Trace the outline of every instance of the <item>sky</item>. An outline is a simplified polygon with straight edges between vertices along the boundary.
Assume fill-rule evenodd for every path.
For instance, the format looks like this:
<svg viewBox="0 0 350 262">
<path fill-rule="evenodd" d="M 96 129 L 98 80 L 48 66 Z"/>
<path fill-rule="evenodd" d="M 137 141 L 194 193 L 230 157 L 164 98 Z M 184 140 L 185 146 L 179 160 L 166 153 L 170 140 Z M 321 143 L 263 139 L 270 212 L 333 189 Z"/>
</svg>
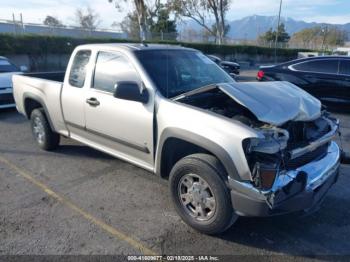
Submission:
<svg viewBox="0 0 350 262">
<path fill-rule="evenodd" d="M 18 20 L 20 12 L 22 13 L 24 22 L 41 23 L 48 14 L 57 17 L 67 25 L 75 25 L 74 13 L 76 9 L 89 6 L 100 15 L 101 22 L 99 28 L 111 28 L 112 22 L 120 22 L 126 14 L 131 8 L 131 0 L 127 1 L 122 11 L 118 11 L 108 0 L 57 0 L 53 1 L 49 0 L 0 0 L 0 20 L 12 20 L 13 12 Z M 310 22 L 340 23 L 338 24 L 350 23 L 350 0 L 283 0 L 282 12 L 282 16 L 304 21 Z M 227 20 L 234 20 L 253 15 L 263 15 L 272 16 L 277 15 L 279 7 L 280 0 L 232 0 L 232 4 L 227 16 Z M 150 2 L 153 0 L 146 0 Z M 123 2 L 121 0 L 116 1 Z"/>
</svg>

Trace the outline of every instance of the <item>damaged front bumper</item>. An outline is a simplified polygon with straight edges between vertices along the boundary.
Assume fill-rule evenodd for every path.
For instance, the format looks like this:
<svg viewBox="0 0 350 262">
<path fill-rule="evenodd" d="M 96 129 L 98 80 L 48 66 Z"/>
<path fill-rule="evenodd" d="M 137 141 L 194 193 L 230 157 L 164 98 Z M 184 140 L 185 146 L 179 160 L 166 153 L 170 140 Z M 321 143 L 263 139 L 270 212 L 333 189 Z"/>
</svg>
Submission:
<svg viewBox="0 0 350 262">
<path fill-rule="evenodd" d="M 321 201 L 329 189 L 337 180 L 339 171 L 341 151 L 335 142 L 330 142 L 327 153 L 323 158 L 309 163 L 294 170 L 285 171 L 281 171 L 278 175 L 271 189 L 267 190 L 262 190 L 258 189 L 248 182 L 240 182 L 229 177 L 228 183 L 231 193 L 232 204 L 236 213 L 242 216 L 267 216 L 280 214 L 310 209 Z"/>
</svg>

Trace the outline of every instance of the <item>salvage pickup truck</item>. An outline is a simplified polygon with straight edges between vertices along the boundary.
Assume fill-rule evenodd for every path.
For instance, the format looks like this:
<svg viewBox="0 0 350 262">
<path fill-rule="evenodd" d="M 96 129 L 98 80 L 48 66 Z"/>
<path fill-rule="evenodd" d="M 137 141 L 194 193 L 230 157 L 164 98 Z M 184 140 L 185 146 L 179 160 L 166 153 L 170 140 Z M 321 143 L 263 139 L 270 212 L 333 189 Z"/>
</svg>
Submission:
<svg viewBox="0 0 350 262">
<path fill-rule="evenodd" d="M 13 76 L 14 94 L 17 110 L 31 120 L 32 132 L 37 143 L 43 150 L 54 150 L 59 144 L 61 136 L 70 138 L 143 168 L 169 180 L 170 194 L 179 215 L 187 224 L 200 231 L 209 234 L 223 232 L 233 224 L 239 216 L 267 216 L 300 211 L 310 211 L 321 202 L 328 190 L 337 181 L 341 151 L 332 139 L 338 132 L 339 121 L 321 109 L 320 101 L 289 82 L 237 83 L 221 68 L 199 51 L 176 46 L 137 44 L 97 44 L 79 46 L 73 51 L 66 73 L 19 75 Z"/>
</svg>

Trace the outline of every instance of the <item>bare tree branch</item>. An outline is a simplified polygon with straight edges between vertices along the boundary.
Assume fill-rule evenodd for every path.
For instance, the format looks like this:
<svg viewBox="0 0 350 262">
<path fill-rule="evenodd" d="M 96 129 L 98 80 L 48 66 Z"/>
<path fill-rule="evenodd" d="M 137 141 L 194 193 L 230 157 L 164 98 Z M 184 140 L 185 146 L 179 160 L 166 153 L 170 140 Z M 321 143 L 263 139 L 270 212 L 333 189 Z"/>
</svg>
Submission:
<svg viewBox="0 0 350 262">
<path fill-rule="evenodd" d="M 148 31 L 148 27 L 151 26 L 147 24 L 147 19 L 148 17 L 152 19 L 155 17 L 158 11 L 161 6 L 161 1 L 159 0 L 133 0 L 134 9 L 136 12 L 138 20 L 140 35 L 141 40 L 146 40 Z M 114 3 L 116 8 L 120 11 L 122 10 L 122 4 L 124 3 L 130 2 L 127 0 L 108 0 L 108 2 L 113 3 Z"/>
<path fill-rule="evenodd" d="M 217 38 L 219 44 L 222 44 L 224 39 L 225 33 L 227 32 L 227 28 L 225 22 L 225 16 L 230 4 L 231 4 L 231 0 L 168 0 L 171 4 L 172 8 L 177 16 L 190 18 L 196 22 L 211 34 Z M 215 22 L 213 26 L 209 24 L 210 22 L 210 16 L 214 17 Z"/>
<path fill-rule="evenodd" d="M 91 31 L 95 30 L 97 27 L 101 22 L 100 18 L 99 20 L 99 15 L 94 12 L 90 7 L 87 7 L 86 10 L 79 8 L 76 10 L 75 15 L 78 25 L 84 29 Z"/>
</svg>

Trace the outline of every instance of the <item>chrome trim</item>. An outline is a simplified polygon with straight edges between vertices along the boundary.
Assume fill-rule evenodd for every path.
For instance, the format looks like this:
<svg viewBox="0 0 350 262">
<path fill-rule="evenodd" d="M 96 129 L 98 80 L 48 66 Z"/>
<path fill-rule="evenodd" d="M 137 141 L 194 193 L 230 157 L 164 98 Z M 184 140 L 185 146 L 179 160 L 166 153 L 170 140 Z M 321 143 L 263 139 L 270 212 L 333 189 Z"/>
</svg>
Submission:
<svg viewBox="0 0 350 262">
<path fill-rule="evenodd" d="M 337 58 L 330 58 L 332 59 L 326 58 L 322 58 L 324 59 L 310 60 L 300 62 L 287 66 L 288 69 L 295 72 L 313 73 L 318 74 L 323 74 L 332 75 L 336 76 L 339 75 L 339 70 L 340 60 Z M 338 69 L 337 73 L 321 72 L 315 71 L 311 71 L 299 70 L 295 68 L 294 67 L 294 66 L 307 63 L 314 61 L 323 61 L 325 60 L 327 61 L 332 60 L 338 60 Z"/>
<path fill-rule="evenodd" d="M 319 160 L 311 162 L 303 166 L 296 169 L 296 170 L 289 171 L 285 174 L 294 178 L 300 172 L 304 172 L 308 174 L 308 178 L 306 186 L 307 189 L 315 190 L 316 188 L 320 186 L 332 175 L 336 172 L 340 165 L 340 160 L 341 152 L 337 144 L 333 140 L 327 150 L 327 155 L 323 158 Z"/>
<path fill-rule="evenodd" d="M 313 151 L 317 148 L 331 141 L 336 134 L 338 130 L 339 126 L 339 121 L 338 119 L 334 122 L 329 119 L 325 118 L 324 118 L 329 124 L 331 127 L 331 131 L 329 132 L 319 139 L 310 143 L 307 147 L 299 148 L 289 151 L 290 159 L 294 159 L 299 157 L 309 152 Z"/>
<path fill-rule="evenodd" d="M 275 192 L 279 190 L 295 179 L 300 172 L 304 172 L 307 173 L 308 177 L 305 190 L 314 190 L 323 184 L 330 177 L 336 172 L 340 165 L 340 157 L 341 153 L 339 147 L 333 140 L 328 148 L 328 152 L 326 156 L 322 159 L 311 162 L 305 165 L 294 170 L 286 171 L 280 171 L 271 189 L 269 190 L 260 190 L 256 188 L 249 182 L 242 182 L 235 180 L 228 176 L 228 182 L 230 188 L 253 198 L 264 201 L 268 201 L 269 196 Z"/>
</svg>

